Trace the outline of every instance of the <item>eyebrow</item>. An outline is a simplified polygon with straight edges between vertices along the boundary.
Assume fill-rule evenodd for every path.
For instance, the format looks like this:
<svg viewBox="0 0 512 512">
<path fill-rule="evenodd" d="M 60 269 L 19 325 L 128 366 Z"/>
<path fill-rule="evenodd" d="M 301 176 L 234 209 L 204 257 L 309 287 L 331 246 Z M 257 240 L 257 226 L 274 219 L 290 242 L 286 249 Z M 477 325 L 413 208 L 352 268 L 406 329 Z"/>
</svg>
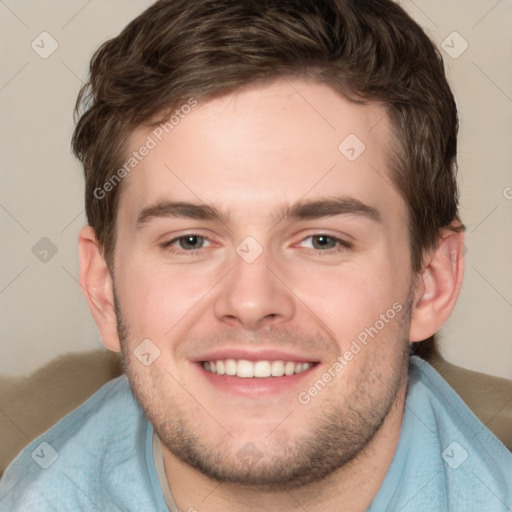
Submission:
<svg viewBox="0 0 512 512">
<path fill-rule="evenodd" d="M 281 220 L 287 218 L 298 220 L 304 220 L 341 215 L 356 215 L 367 218 L 378 223 L 382 223 L 382 218 L 379 212 L 375 207 L 368 205 L 357 199 L 350 197 L 336 197 L 309 201 L 300 201 L 281 210 L 277 218 Z M 187 202 L 162 201 L 147 206 L 143 208 L 137 218 L 136 228 L 140 229 L 152 219 L 169 217 L 219 221 L 227 224 L 228 216 L 215 207 L 205 204 L 199 204 Z"/>
<path fill-rule="evenodd" d="M 184 218 L 206 220 L 218 220 L 224 222 L 227 220 L 225 215 L 220 212 L 217 208 L 204 204 L 198 204 L 187 202 L 162 201 L 143 208 L 138 216 L 136 225 L 137 229 L 141 228 L 151 220 L 155 218 L 163 218 L 167 217 Z"/>
<path fill-rule="evenodd" d="M 343 214 L 350 215 L 358 215 L 379 223 L 383 221 L 380 213 L 375 207 L 368 205 L 357 199 L 350 197 L 336 197 L 310 201 L 301 201 L 287 208 L 282 211 L 282 218 L 288 217 L 303 220 L 334 216 Z"/>
</svg>

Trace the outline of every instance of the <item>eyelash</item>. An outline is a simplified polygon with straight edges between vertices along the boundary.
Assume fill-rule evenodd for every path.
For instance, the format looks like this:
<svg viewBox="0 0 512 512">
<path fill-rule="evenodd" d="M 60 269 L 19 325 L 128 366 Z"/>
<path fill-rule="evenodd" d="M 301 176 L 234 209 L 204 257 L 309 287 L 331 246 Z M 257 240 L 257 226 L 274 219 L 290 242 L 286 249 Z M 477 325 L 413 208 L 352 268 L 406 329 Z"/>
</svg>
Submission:
<svg viewBox="0 0 512 512">
<path fill-rule="evenodd" d="M 315 238 L 324 237 L 329 239 L 337 244 L 336 248 L 332 248 L 324 250 L 312 248 L 317 253 L 327 254 L 349 250 L 353 248 L 353 244 L 345 240 L 325 233 L 316 233 L 318 234 L 309 235 L 301 240 L 301 244 L 306 240 Z"/>
<path fill-rule="evenodd" d="M 328 254 L 342 252 L 353 248 L 353 244 L 342 239 L 325 233 L 316 233 L 318 234 L 309 235 L 303 238 L 299 243 L 304 243 L 306 240 L 315 238 L 324 237 L 329 239 L 337 244 L 336 248 L 324 249 L 326 250 L 312 248 L 310 249 L 319 254 Z M 194 255 L 204 247 L 188 250 L 181 248 L 173 248 L 172 245 L 187 238 L 194 237 L 213 243 L 209 238 L 195 233 L 191 233 L 182 235 L 171 240 L 159 244 L 161 249 L 174 253 L 180 254 L 187 253 L 191 255 Z"/>
<path fill-rule="evenodd" d="M 186 250 L 182 248 L 172 248 L 172 244 L 176 243 L 180 241 L 188 238 L 195 237 L 199 238 L 203 240 L 211 242 L 207 237 L 194 233 L 190 233 L 188 234 L 182 235 L 171 240 L 159 244 L 161 248 L 170 252 L 177 253 L 181 253 L 196 254 L 199 250 L 204 247 L 197 248 L 199 249 Z"/>
</svg>

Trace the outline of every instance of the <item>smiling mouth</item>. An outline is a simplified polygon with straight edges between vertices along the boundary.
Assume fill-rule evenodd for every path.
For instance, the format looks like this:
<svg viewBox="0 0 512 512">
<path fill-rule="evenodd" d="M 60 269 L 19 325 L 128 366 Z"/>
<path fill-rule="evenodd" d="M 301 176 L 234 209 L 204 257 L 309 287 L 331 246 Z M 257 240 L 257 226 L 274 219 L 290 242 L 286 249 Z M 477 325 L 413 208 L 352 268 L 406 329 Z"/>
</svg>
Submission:
<svg viewBox="0 0 512 512">
<path fill-rule="evenodd" d="M 313 362 L 298 362 L 278 360 L 269 361 L 263 360 L 254 362 L 243 359 L 220 359 L 218 360 L 201 362 L 201 365 L 205 371 L 214 374 L 232 376 L 249 379 L 252 378 L 265 378 L 289 376 L 306 372 L 317 363 Z"/>
</svg>

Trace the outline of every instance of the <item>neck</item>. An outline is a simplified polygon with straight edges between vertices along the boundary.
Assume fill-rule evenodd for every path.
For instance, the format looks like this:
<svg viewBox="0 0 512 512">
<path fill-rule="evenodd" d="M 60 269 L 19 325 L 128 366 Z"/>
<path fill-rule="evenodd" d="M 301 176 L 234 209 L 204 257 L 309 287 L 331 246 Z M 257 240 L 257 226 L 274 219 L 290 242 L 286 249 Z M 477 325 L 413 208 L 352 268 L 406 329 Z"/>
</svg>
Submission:
<svg viewBox="0 0 512 512">
<path fill-rule="evenodd" d="M 342 512 L 365 512 L 379 491 L 394 456 L 399 440 L 404 408 L 407 385 L 405 380 L 391 409 L 376 434 L 361 452 L 350 462 L 319 482 L 290 491 L 265 491 L 214 481 L 177 458 L 161 443 L 167 480 L 174 499 L 180 510 L 207 512 L 248 512 L 258 509 L 271 512 L 298 511 L 318 512 L 328 510 L 336 510 Z"/>
</svg>

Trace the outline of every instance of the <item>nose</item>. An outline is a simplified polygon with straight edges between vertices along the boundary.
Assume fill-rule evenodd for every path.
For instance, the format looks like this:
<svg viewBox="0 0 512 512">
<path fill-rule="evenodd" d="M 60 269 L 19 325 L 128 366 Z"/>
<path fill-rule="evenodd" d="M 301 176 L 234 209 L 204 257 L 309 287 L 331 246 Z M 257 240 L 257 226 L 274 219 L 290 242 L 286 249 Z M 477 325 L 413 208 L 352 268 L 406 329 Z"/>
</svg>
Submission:
<svg viewBox="0 0 512 512">
<path fill-rule="evenodd" d="M 280 272 L 279 267 L 265 250 L 255 261 L 249 263 L 237 254 L 233 258 L 234 266 L 223 281 L 215 300 L 214 311 L 217 319 L 232 326 L 237 326 L 252 330 L 285 322 L 293 318 L 296 308 L 293 292 L 286 285 L 284 272 Z"/>
</svg>

